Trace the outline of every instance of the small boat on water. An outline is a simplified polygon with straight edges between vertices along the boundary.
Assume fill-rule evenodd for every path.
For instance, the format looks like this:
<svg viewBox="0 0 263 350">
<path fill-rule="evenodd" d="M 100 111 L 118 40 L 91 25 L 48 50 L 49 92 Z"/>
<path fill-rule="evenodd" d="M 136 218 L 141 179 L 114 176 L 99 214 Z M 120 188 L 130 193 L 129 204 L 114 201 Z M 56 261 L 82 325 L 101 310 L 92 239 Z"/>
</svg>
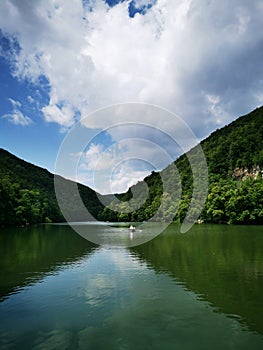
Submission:
<svg viewBox="0 0 263 350">
<path fill-rule="evenodd" d="M 135 230 L 135 226 L 131 225 L 130 224 L 129 230 L 132 232 L 136 231 Z"/>
</svg>

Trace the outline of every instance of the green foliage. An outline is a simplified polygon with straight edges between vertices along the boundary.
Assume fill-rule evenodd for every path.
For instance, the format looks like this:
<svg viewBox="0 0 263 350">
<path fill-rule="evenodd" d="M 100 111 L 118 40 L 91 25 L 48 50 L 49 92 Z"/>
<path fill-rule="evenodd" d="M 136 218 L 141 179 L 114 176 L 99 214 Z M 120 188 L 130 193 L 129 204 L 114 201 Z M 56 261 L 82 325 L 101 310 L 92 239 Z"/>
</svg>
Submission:
<svg viewBox="0 0 263 350">
<path fill-rule="evenodd" d="M 236 180 L 232 175 L 235 168 L 247 168 L 249 172 L 256 165 L 263 170 L 263 106 L 213 133 L 205 140 L 201 144 L 207 162 L 209 177 L 209 186 L 207 200 L 200 219 L 213 223 L 226 222 L 242 224 L 263 224 L 263 180 L 260 172 L 258 179 Z M 195 205 L 191 205 L 193 190 L 193 175 L 189 160 L 194 164 L 198 177 L 197 185 L 200 192 L 205 191 L 204 185 L 202 164 L 195 155 L 198 149 L 195 147 L 180 157 L 172 164 L 159 173 L 153 172 L 143 182 L 139 182 L 125 193 L 117 195 L 114 200 L 109 196 L 104 196 L 103 202 L 107 201 L 108 205 L 104 207 L 93 190 L 83 185 L 78 185 L 80 195 L 85 205 L 94 218 L 106 221 L 141 221 L 146 220 L 183 221 L 186 215 L 194 217 L 201 208 L 197 197 Z M 0 225 L 14 224 L 19 225 L 41 222 L 54 222 L 64 220 L 59 209 L 54 192 L 54 176 L 46 170 L 30 164 L 12 155 L 8 152 L 0 149 Z M 73 196 L 67 204 L 77 220 L 85 220 L 85 217 L 79 216 L 75 198 Z M 65 184 L 65 191 L 68 180 L 63 180 Z M 163 179 L 166 187 L 163 189 Z"/>
<path fill-rule="evenodd" d="M 220 174 L 220 176 L 226 176 L 233 171 L 235 167 L 245 167 L 250 168 L 255 164 L 259 165 L 262 169 L 263 165 L 263 107 L 257 109 L 245 116 L 239 118 L 235 121 L 221 129 L 214 132 L 205 140 L 200 143 L 206 156 L 210 174 Z"/>
<path fill-rule="evenodd" d="M 3 176 L 0 181 L 0 225 L 18 225 L 33 224 L 41 222 L 51 222 L 61 218 L 57 205 L 54 199 L 48 197 L 39 191 L 31 189 L 23 189 L 19 183 L 15 183 L 11 181 L 9 176 Z"/>
<path fill-rule="evenodd" d="M 0 149 L 0 225 L 22 225 L 46 222 L 46 223 L 64 221 L 63 217 L 58 206 L 54 189 L 54 176 L 46 170 L 28 163 L 16 157 L 3 149 Z M 95 192 L 86 186 L 79 185 L 79 190 L 81 197 L 93 216 L 97 217 L 98 213 L 102 211 L 104 207 L 99 201 Z M 74 209 L 74 202 L 71 203 L 73 211 Z M 65 185 L 68 180 L 64 180 Z M 80 220 L 85 218 L 79 217 Z"/>
<path fill-rule="evenodd" d="M 206 204 L 202 211 L 201 218 L 207 222 L 216 223 L 263 224 L 263 205 L 263 181 L 261 175 L 256 180 L 250 179 L 239 182 L 232 177 L 234 169 L 238 167 L 251 169 L 255 164 L 263 170 L 263 106 L 245 116 L 241 117 L 227 126 L 214 132 L 205 140 L 200 143 L 207 161 L 210 184 Z M 195 148 L 178 158 L 174 163 L 180 175 L 181 187 L 175 172 L 174 166 L 170 165 L 159 174 L 154 172 L 145 179 L 149 192 L 145 202 L 141 207 L 128 215 L 122 214 L 131 202 L 132 195 L 141 184 L 135 185 L 125 194 L 120 197 L 124 203 L 112 202 L 111 209 L 104 210 L 100 218 L 110 221 L 113 215 L 115 220 L 130 220 L 139 221 L 153 219 L 151 220 L 178 221 L 183 221 L 187 214 L 194 217 L 195 213 L 200 209 L 198 203 L 189 210 L 192 197 L 193 185 L 193 175 L 188 158 L 192 156 L 191 161 L 195 161 L 195 167 L 199 174 L 199 190 L 202 191 L 202 171 L 201 166 L 193 155 L 197 149 Z M 162 178 L 168 186 L 168 194 L 163 191 Z"/>
</svg>

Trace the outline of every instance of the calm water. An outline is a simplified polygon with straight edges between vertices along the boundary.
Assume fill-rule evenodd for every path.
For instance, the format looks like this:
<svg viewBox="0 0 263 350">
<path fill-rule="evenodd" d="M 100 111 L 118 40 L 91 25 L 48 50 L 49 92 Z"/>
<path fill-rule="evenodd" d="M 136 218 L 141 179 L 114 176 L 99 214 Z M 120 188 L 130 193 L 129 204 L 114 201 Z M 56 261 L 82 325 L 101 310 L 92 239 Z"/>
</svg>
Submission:
<svg viewBox="0 0 263 350">
<path fill-rule="evenodd" d="M 196 225 L 186 234 L 179 234 L 177 226 L 173 226 L 164 234 L 145 244 L 131 248 L 105 248 L 88 242 L 65 225 L 44 225 L 31 228 L 2 230 L 0 237 L 0 316 L 0 349 L 128 349 L 132 350 L 169 349 L 263 349 L 263 227 L 253 227 Z M 89 225 L 88 230 L 99 230 Z"/>
</svg>

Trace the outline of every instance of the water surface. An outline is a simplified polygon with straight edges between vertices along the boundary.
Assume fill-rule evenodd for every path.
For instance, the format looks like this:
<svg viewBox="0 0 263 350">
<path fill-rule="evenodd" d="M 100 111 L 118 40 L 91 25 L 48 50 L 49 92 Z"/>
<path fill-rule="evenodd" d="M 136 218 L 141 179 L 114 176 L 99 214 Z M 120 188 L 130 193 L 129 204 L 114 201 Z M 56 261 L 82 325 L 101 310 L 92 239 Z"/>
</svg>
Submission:
<svg viewBox="0 0 263 350">
<path fill-rule="evenodd" d="M 195 225 L 188 234 L 180 234 L 177 225 L 172 226 L 163 234 L 151 241 L 133 248 L 105 247 L 96 245 L 85 240 L 65 225 L 43 225 L 30 228 L 1 230 L 0 239 L 0 318 L 1 349 L 155 349 L 263 349 L 263 227 Z M 98 230 L 98 226 L 89 225 L 88 230 Z M 114 233 L 123 232 L 116 226 Z M 105 235 L 105 226 L 100 228 Z"/>
</svg>

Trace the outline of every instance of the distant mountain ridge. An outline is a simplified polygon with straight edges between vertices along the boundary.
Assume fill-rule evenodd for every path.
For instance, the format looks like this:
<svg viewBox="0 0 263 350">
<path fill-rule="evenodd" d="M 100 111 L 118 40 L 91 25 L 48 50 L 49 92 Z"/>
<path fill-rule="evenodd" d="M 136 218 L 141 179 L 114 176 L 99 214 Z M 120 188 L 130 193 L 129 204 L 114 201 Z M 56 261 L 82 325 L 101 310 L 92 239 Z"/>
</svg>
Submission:
<svg viewBox="0 0 263 350">
<path fill-rule="evenodd" d="M 228 125 L 214 132 L 200 143 L 207 161 L 209 177 L 209 184 L 207 200 L 200 217 L 203 221 L 211 222 L 250 223 L 263 224 L 263 182 L 262 178 L 263 162 L 263 106 L 239 118 Z M 187 155 L 194 154 L 196 147 L 181 156 L 172 164 L 159 173 L 154 172 L 143 180 L 148 186 L 147 200 L 144 203 L 145 191 L 142 181 L 138 183 L 123 194 L 117 195 L 117 200 L 112 200 L 112 196 L 103 196 L 107 203 L 111 202 L 110 207 L 105 207 L 99 200 L 96 192 L 86 186 L 78 184 L 81 198 L 91 214 L 97 219 L 105 221 L 137 221 L 150 220 L 154 215 L 156 220 L 173 221 L 183 221 L 188 210 L 192 195 L 193 185 L 193 177 L 191 167 Z M 0 149 L 0 225 L 33 223 L 42 222 L 55 222 L 64 220 L 57 203 L 54 188 L 54 175 L 44 169 L 20 159 L 7 151 Z M 178 204 L 179 185 L 174 179 L 174 164 L 179 172 L 182 189 L 182 193 Z M 162 180 L 164 176 L 167 180 L 171 194 L 163 193 Z M 72 199 L 72 209 L 77 220 L 86 220 L 82 215 L 78 216 L 78 208 L 74 207 L 74 202 Z M 133 193 L 137 194 L 137 203 L 132 203 Z M 70 180 L 64 179 L 65 185 Z M 158 209 L 163 202 L 162 210 Z M 131 210 L 133 204 L 135 209 Z"/>
</svg>

